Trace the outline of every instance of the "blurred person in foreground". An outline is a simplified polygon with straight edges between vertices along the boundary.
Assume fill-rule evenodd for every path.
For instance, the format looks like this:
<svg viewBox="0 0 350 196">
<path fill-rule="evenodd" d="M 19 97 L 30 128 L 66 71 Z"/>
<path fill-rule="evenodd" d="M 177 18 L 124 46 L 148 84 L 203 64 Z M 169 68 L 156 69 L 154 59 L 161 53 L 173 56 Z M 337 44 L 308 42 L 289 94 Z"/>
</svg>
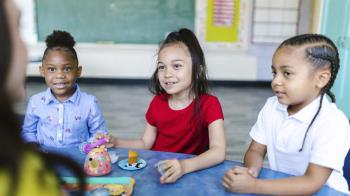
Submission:
<svg viewBox="0 0 350 196">
<path fill-rule="evenodd" d="M 82 171 L 75 162 L 67 158 L 55 154 L 51 154 L 42 153 L 32 146 L 24 144 L 20 136 L 20 123 L 18 117 L 14 112 L 13 107 L 14 103 L 21 101 L 25 98 L 25 89 L 24 89 L 27 53 L 26 48 L 20 37 L 19 30 L 19 26 L 20 12 L 12 0 L 0 0 L 0 131 L 1 135 L 0 140 L 0 196 L 7 195 L 34 195 L 38 196 L 43 195 L 65 195 L 60 182 L 57 171 L 55 169 L 59 165 L 71 170 L 80 180 L 80 189 L 79 194 L 83 196 L 84 175 Z"/>
</svg>

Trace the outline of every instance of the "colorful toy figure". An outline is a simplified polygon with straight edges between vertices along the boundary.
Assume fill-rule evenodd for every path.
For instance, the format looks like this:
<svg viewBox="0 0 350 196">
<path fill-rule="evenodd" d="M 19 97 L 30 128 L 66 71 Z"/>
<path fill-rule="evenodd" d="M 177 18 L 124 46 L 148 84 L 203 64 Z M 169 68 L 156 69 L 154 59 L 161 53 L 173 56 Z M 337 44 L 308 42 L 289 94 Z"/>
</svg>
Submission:
<svg viewBox="0 0 350 196">
<path fill-rule="evenodd" d="M 84 168 L 85 173 L 91 176 L 100 176 L 108 174 L 110 171 L 111 173 L 111 160 L 106 148 L 102 147 L 98 147 L 100 148 L 95 148 L 90 151 L 86 157 L 85 161 Z"/>
</svg>

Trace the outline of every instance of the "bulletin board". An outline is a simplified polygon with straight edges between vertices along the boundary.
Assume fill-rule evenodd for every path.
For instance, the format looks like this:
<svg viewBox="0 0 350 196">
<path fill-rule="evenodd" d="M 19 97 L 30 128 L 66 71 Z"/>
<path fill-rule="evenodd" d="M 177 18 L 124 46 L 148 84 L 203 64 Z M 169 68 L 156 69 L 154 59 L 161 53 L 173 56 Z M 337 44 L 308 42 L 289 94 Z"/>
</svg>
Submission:
<svg viewBox="0 0 350 196">
<path fill-rule="evenodd" d="M 239 16 L 240 14 L 240 0 L 208 0 L 207 7 L 206 33 L 206 42 L 229 42 L 233 43 L 238 41 Z"/>
</svg>

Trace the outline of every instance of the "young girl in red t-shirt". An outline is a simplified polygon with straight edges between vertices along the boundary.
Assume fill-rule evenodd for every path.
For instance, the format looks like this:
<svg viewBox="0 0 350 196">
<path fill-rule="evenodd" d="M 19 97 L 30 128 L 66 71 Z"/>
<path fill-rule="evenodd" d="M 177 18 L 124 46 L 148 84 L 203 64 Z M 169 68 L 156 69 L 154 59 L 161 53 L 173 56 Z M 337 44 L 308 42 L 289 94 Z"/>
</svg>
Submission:
<svg viewBox="0 0 350 196">
<path fill-rule="evenodd" d="M 181 30 L 170 33 L 165 40 L 161 43 L 158 54 L 157 67 L 151 79 L 150 90 L 155 95 L 149 106 L 146 116 L 146 127 L 142 138 L 134 140 L 123 140 L 109 135 L 109 146 L 146 149 L 173 152 L 193 154 L 199 155 L 192 158 L 181 160 L 165 160 L 162 167 L 167 169 L 160 179 L 160 183 L 171 183 L 175 181 L 185 174 L 198 170 L 210 167 L 224 161 L 226 148 L 224 129 L 223 113 L 220 103 L 216 97 L 208 94 L 208 88 L 206 72 L 206 66 L 203 52 L 196 37 L 193 32 L 187 29 L 179 29 Z"/>
</svg>

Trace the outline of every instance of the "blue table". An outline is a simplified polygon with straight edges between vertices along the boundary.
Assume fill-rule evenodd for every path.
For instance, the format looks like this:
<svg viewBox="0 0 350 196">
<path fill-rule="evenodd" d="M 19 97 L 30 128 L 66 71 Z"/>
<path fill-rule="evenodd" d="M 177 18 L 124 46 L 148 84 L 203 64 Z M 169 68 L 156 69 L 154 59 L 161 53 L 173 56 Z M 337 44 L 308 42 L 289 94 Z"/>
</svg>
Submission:
<svg viewBox="0 0 350 196">
<path fill-rule="evenodd" d="M 191 173 L 184 176 L 175 183 L 173 184 L 160 184 L 159 179 L 160 175 L 154 166 L 158 161 L 166 159 L 183 159 L 191 157 L 192 155 L 176 153 L 172 153 L 146 150 L 135 150 L 139 153 L 139 157 L 147 161 L 147 166 L 139 170 L 131 171 L 127 171 L 120 168 L 117 163 L 113 164 L 113 169 L 111 173 L 106 176 L 115 176 L 120 177 L 125 176 L 134 178 L 136 182 L 133 195 L 137 196 L 140 195 L 144 196 L 151 195 L 149 196 L 160 195 L 192 195 L 190 196 L 199 195 L 240 195 L 237 194 L 226 192 L 222 184 L 222 179 L 226 171 L 231 168 L 238 165 L 242 165 L 241 163 L 227 160 L 223 163 L 211 168 Z M 62 154 L 75 160 L 83 166 L 86 155 L 81 153 L 78 148 L 66 148 L 61 149 L 49 148 L 45 148 L 45 150 Z M 283 178 L 290 175 L 274 171 L 269 169 L 263 168 L 258 178 L 266 179 Z M 344 194 L 333 189 L 327 186 L 323 186 L 319 192 L 314 195 L 330 195 L 335 196 Z M 116 148 L 118 149 L 109 149 L 116 151 L 119 157 L 118 161 L 127 158 L 128 150 L 126 149 Z M 60 175 L 64 176 L 68 176 L 72 175 L 68 171 L 62 170 Z"/>
</svg>

